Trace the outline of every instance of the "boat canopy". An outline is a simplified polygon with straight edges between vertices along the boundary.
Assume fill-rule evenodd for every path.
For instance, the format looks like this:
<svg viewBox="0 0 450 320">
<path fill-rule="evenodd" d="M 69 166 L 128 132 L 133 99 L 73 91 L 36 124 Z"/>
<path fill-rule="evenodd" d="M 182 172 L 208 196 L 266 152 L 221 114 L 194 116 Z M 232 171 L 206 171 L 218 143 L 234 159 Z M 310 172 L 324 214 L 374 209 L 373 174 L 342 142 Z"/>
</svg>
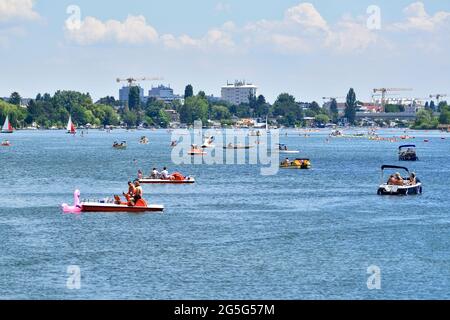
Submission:
<svg viewBox="0 0 450 320">
<path fill-rule="evenodd" d="M 404 148 L 416 148 L 416 145 L 411 145 L 413 144 L 409 145 L 403 145 L 399 147 L 399 151 L 400 150 Z"/>
<path fill-rule="evenodd" d="M 400 166 L 388 165 L 383 165 L 381 168 L 381 170 L 390 169 L 399 169 L 404 170 L 409 173 L 409 169 L 405 167 Z"/>
</svg>

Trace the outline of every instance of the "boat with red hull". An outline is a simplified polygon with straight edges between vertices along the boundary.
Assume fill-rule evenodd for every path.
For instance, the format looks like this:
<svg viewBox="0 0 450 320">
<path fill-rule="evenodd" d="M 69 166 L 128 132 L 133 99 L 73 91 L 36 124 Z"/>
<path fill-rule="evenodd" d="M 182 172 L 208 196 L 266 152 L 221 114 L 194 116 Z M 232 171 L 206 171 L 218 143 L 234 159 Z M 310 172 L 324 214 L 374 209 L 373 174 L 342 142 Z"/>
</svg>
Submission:
<svg viewBox="0 0 450 320">
<path fill-rule="evenodd" d="M 136 213 L 159 212 L 164 212 L 164 206 L 162 205 L 153 204 L 149 205 L 144 199 L 140 199 L 134 204 L 129 195 L 125 195 L 127 201 L 122 201 L 118 195 L 114 195 L 114 200 L 109 200 L 109 199 L 97 201 L 80 201 L 80 191 L 75 189 L 74 196 L 74 204 L 71 206 L 65 203 L 61 206 L 63 213 L 80 213 L 87 212 L 110 213 Z"/>
<path fill-rule="evenodd" d="M 140 184 L 193 184 L 195 183 L 195 179 L 193 178 L 187 178 L 183 180 L 177 180 L 161 179 L 157 179 L 143 178 L 138 180 Z"/>
<path fill-rule="evenodd" d="M 139 205 L 131 206 L 124 204 L 105 203 L 89 202 L 81 202 L 81 212 L 97 212 L 116 213 L 120 212 L 133 213 L 159 212 L 164 212 L 164 205 L 151 205 L 141 206 Z"/>
</svg>

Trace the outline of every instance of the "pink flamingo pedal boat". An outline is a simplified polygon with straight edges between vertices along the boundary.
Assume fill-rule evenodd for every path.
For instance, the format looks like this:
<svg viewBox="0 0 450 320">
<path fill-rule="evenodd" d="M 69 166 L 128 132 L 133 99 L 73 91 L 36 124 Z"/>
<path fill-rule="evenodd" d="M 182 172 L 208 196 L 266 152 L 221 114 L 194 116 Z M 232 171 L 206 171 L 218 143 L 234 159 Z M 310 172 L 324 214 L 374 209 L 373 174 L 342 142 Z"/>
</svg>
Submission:
<svg viewBox="0 0 450 320">
<path fill-rule="evenodd" d="M 62 209 L 64 213 L 71 213 L 94 212 L 116 212 L 137 213 L 156 212 L 160 212 L 164 211 L 164 205 L 155 205 L 157 204 L 150 205 L 143 199 L 138 200 L 135 205 L 130 205 L 130 201 L 122 202 L 118 196 L 115 196 L 115 200 L 111 202 L 106 201 L 90 202 L 92 201 L 84 202 L 80 202 L 80 191 L 76 190 L 74 193 L 74 205 L 62 204 Z"/>
</svg>

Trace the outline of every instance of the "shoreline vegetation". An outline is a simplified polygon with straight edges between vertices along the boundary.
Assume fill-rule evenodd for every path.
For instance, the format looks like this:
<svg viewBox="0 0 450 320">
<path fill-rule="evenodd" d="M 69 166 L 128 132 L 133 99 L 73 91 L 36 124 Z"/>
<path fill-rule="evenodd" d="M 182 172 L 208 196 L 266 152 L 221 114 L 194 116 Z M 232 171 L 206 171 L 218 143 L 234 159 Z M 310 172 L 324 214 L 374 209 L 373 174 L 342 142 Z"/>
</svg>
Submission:
<svg viewBox="0 0 450 320">
<path fill-rule="evenodd" d="M 38 95 L 33 99 L 29 99 L 26 105 L 22 105 L 22 99 L 18 92 L 13 92 L 7 102 L 0 98 L 0 124 L 4 122 L 7 115 L 14 129 L 64 129 L 70 116 L 77 127 L 96 128 L 114 127 L 135 128 L 139 127 L 150 128 L 169 128 L 174 123 L 190 126 L 197 120 L 201 120 L 206 126 L 231 127 L 243 119 L 269 119 L 269 125 L 279 127 L 324 127 L 328 125 L 352 126 L 356 127 L 369 126 L 389 127 L 387 123 L 382 120 L 376 120 L 372 123 L 368 124 L 356 119 L 356 113 L 361 104 L 357 99 L 354 90 L 350 89 L 347 95 L 344 112 L 339 114 L 337 101 L 332 99 L 327 107 L 321 106 L 315 101 L 309 103 L 296 101 L 294 97 L 287 93 L 281 93 L 273 104 L 268 103 L 263 95 L 249 97 L 249 103 L 234 105 L 218 100 L 210 101 L 203 90 L 194 96 L 192 85 L 187 85 L 183 102 L 177 100 L 167 103 L 150 97 L 146 102 L 141 101 L 138 87 L 131 87 L 128 102 L 123 103 L 110 96 L 104 97 L 94 103 L 89 93 L 82 93 L 75 91 L 57 91 L 53 96 L 47 93 Z M 417 112 L 415 121 L 402 121 L 396 126 L 420 130 L 431 130 L 450 126 L 450 107 L 445 100 L 437 105 L 433 102 Z M 389 105 L 385 107 L 386 112 L 402 112 L 402 106 Z"/>
</svg>

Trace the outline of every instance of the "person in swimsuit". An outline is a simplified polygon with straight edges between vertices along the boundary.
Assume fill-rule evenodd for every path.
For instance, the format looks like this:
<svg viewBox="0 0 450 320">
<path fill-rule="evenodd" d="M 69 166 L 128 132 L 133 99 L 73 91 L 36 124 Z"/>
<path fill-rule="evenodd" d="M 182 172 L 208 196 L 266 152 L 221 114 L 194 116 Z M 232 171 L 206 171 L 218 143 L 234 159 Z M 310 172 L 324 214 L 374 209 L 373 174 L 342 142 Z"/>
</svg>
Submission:
<svg viewBox="0 0 450 320">
<path fill-rule="evenodd" d="M 135 204 L 136 206 L 137 201 L 141 199 L 142 199 L 143 194 L 143 190 L 138 181 L 135 181 L 134 183 L 135 189 L 135 193 L 132 202 L 133 207 Z"/>
</svg>

